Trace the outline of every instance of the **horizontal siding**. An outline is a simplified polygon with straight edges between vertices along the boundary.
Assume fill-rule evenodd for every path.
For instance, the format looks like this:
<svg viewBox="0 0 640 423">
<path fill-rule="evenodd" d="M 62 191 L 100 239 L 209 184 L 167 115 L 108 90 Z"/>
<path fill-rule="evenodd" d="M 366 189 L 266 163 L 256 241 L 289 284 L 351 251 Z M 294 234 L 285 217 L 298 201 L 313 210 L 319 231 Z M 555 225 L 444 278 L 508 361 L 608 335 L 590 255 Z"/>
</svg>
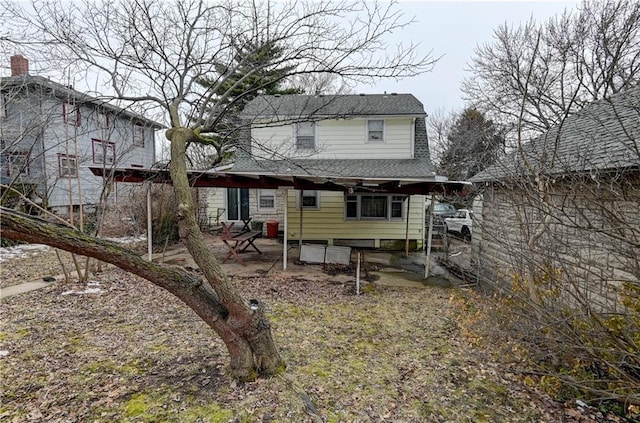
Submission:
<svg viewBox="0 0 640 423">
<path fill-rule="evenodd" d="M 226 188 L 211 188 L 206 190 L 207 194 L 207 214 L 211 223 L 215 222 L 217 218 L 217 214 L 219 209 L 223 210 L 226 209 Z M 226 216 L 224 212 L 219 218 L 220 221 L 224 221 Z"/>
<path fill-rule="evenodd" d="M 367 132 L 367 119 L 327 120 L 318 122 L 316 130 L 317 151 L 296 151 L 294 144 L 294 125 L 284 125 L 265 127 L 253 127 L 252 132 L 252 153 L 260 158 L 268 159 L 286 157 L 299 157 L 325 159 L 403 159 L 412 158 L 413 140 L 413 118 L 386 118 L 385 123 L 385 142 L 370 143 L 366 142 Z"/>
<path fill-rule="evenodd" d="M 323 191 L 320 195 L 320 210 L 303 209 L 303 240 L 363 239 L 390 239 L 394 240 L 399 239 L 404 240 L 406 231 L 406 220 L 392 221 L 366 220 L 344 220 L 344 193 Z M 409 222 L 409 238 L 419 240 L 419 244 L 422 244 L 424 225 L 424 196 L 412 196 L 410 204 Z M 296 240 L 299 236 L 300 212 L 296 208 L 296 201 L 297 191 L 291 189 L 288 194 L 288 236 Z"/>
</svg>

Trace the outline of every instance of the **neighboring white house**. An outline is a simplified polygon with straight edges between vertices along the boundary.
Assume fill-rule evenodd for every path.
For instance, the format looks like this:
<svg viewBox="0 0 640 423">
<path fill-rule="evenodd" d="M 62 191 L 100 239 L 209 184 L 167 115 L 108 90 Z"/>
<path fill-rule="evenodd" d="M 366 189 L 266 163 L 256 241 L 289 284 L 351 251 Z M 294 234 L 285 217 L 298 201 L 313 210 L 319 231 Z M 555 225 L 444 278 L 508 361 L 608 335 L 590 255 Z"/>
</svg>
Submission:
<svg viewBox="0 0 640 423">
<path fill-rule="evenodd" d="M 380 94 L 376 95 L 287 95 L 259 96 L 246 106 L 242 117 L 249 123 L 244 146 L 238 149 L 237 159 L 230 173 L 253 175 L 257 178 L 313 178 L 314 182 L 330 184 L 338 190 L 296 189 L 273 189 L 219 188 L 209 198 L 209 215 L 215 218 L 220 211 L 220 220 L 234 221 L 250 217 L 255 221 L 278 220 L 282 232 L 286 207 L 288 237 L 295 240 L 364 247 L 403 248 L 407 239 L 413 248 L 421 248 L 425 237 L 425 191 L 413 196 L 402 193 L 402 184 L 443 182 L 447 179 L 436 176 L 429 154 L 424 107 L 412 94 Z"/>
<path fill-rule="evenodd" d="M 115 106 L 40 76 L 30 75 L 28 71 L 28 60 L 20 55 L 11 56 L 11 76 L 0 78 L 0 124 L 2 184 L 25 187 L 30 186 L 29 192 L 35 201 L 60 214 L 67 214 L 70 205 L 76 210 L 80 204 L 93 205 L 98 203 L 103 186 L 103 178 L 94 176 L 89 170 L 89 166 L 148 168 L 155 162 L 155 131 L 163 126 L 138 114 Z M 112 188 L 112 198 L 116 198 L 125 187 L 115 183 Z"/>
</svg>

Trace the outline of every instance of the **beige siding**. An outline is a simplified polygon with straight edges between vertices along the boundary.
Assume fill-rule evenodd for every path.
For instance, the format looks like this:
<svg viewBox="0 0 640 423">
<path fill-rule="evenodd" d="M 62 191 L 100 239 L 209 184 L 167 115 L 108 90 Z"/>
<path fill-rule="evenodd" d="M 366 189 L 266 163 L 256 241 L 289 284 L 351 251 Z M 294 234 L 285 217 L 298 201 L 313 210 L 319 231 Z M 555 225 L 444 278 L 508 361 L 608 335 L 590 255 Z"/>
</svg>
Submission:
<svg viewBox="0 0 640 423">
<path fill-rule="evenodd" d="M 412 158 L 413 144 L 413 118 L 385 118 L 385 138 L 383 142 L 367 143 L 367 119 L 333 120 L 318 121 L 316 131 L 316 151 L 297 151 L 294 147 L 294 125 L 285 125 L 265 127 L 253 127 L 252 132 L 253 143 L 252 148 L 253 154 L 260 158 L 268 159 L 285 157 L 305 157 L 323 159 L 401 159 Z"/>
<path fill-rule="evenodd" d="M 621 309 L 618 294 L 624 283 L 637 284 L 640 274 L 640 259 L 634 246 L 640 233 L 640 218 L 637 212 L 638 200 L 640 196 L 640 182 L 637 178 L 621 185 L 616 185 L 609 191 L 587 183 L 581 186 L 570 184 L 557 186 L 549 197 L 547 208 L 552 219 L 548 220 L 546 228 L 531 248 L 526 243 L 539 231 L 545 215 L 539 212 L 540 205 L 527 203 L 525 194 L 489 186 L 482 199 L 482 213 L 476 213 L 478 226 L 474 221 L 474 243 L 476 247 L 476 257 L 482 269 L 494 275 L 490 281 L 501 281 L 509 287 L 515 275 L 539 274 L 535 280 L 545 280 L 545 273 L 551 269 L 559 274 L 564 298 L 581 298 L 589 303 L 595 309 L 613 311 Z"/>
<path fill-rule="evenodd" d="M 206 190 L 207 212 L 209 219 L 212 224 L 215 224 L 218 217 L 217 217 L 219 212 L 223 212 L 222 213 L 219 218 L 221 222 L 225 219 L 225 215 L 223 211 L 226 206 L 226 188 L 211 188 Z"/>
<path fill-rule="evenodd" d="M 380 240 L 404 240 L 406 232 L 406 219 L 389 221 L 365 220 L 345 220 L 344 213 L 344 194 L 340 192 L 321 191 L 320 196 L 320 209 L 316 210 L 305 208 L 303 212 L 303 240 L 326 240 L 329 244 L 338 239 L 371 239 L 376 240 L 375 245 L 379 246 Z M 418 246 L 422 246 L 424 235 L 424 196 L 412 196 L 410 201 L 409 224 L 409 239 L 417 241 Z M 295 240 L 299 239 L 300 213 L 296 206 L 296 198 L 299 192 L 295 190 L 289 190 L 288 197 L 288 237 Z M 408 201 L 405 201 L 405 215 Z"/>
</svg>

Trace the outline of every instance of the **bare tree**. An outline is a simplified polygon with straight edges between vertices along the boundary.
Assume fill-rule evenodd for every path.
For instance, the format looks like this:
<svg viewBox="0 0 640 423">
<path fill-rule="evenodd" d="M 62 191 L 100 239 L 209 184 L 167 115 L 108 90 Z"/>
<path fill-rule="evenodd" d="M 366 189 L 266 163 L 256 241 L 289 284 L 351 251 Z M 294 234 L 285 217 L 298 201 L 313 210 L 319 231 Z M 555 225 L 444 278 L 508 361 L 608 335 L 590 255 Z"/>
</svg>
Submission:
<svg viewBox="0 0 640 423">
<path fill-rule="evenodd" d="M 10 17 L 22 47 L 41 58 L 59 63 L 62 69 L 72 66 L 104 82 L 118 100 L 166 118 L 169 128 L 166 134 L 171 146 L 170 171 L 177 203 L 177 214 L 180 237 L 203 273 L 205 281 L 183 271 L 144 262 L 127 252 L 98 240 L 9 213 L 2 213 L 3 236 L 31 241 L 36 240 L 70 250 L 77 249 L 135 273 L 170 291 L 193 309 L 224 341 L 230 354 L 232 375 L 246 381 L 261 375 L 273 375 L 283 370 L 284 363 L 271 336 L 270 326 L 260 302 L 247 300 L 239 293 L 209 250 L 199 229 L 186 171 L 186 148 L 189 143 L 208 143 L 207 134 L 214 136 L 235 84 L 223 95 L 216 94 L 241 63 L 233 60 L 241 39 L 256 46 L 272 41 L 283 48 L 283 54 L 274 62 L 261 64 L 265 67 L 291 68 L 284 77 L 330 73 L 348 80 L 370 83 L 381 77 L 403 78 L 428 71 L 434 63 L 428 56 L 417 56 L 415 47 L 391 49 L 385 44 L 385 36 L 409 23 L 390 4 L 317 1 L 288 3 L 280 2 L 225 2 L 212 3 L 196 0 L 169 2 L 150 0 L 93 3 L 87 2 L 34 2 L 28 11 L 19 4 L 5 4 L 4 14 Z M 225 64 L 228 72 L 218 73 L 219 64 Z M 205 76 L 210 83 L 205 86 L 198 83 Z"/>
<path fill-rule="evenodd" d="M 640 112 L 640 88 L 634 87 L 590 104 L 533 140 L 521 143 L 514 153 L 472 179 L 482 183 L 482 207 L 476 213 L 480 218 L 474 229 L 475 242 L 479 244 L 478 262 L 482 264 L 482 283 L 509 294 L 501 309 L 509 315 L 503 321 L 538 364 L 537 373 L 544 375 L 547 386 L 556 386 L 595 402 L 616 401 L 625 404 L 640 404 L 637 387 L 640 382 L 640 304 L 637 300 L 640 289 L 640 220 L 636 211 L 640 203 L 638 171 L 640 152 L 637 135 Z"/>
<path fill-rule="evenodd" d="M 526 136 L 538 135 L 562 121 L 563 116 L 575 112 L 591 101 L 606 97 L 637 84 L 640 80 L 640 3 L 628 0 L 608 0 L 604 2 L 585 0 L 576 11 L 568 11 L 541 24 L 531 21 L 517 27 L 511 27 L 506 23 L 494 30 L 494 40 L 477 48 L 470 64 L 471 75 L 463 82 L 463 91 L 473 106 L 486 113 L 488 118 L 512 128 L 511 139 L 515 139 L 515 131 L 520 124 Z"/>
</svg>

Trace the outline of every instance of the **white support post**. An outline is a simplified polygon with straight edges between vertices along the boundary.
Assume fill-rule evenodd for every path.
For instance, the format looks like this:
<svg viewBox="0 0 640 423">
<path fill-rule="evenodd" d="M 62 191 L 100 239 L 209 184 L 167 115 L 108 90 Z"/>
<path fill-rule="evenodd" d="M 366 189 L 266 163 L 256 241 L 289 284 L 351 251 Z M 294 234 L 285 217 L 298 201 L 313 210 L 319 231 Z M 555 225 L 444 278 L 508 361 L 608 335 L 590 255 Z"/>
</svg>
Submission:
<svg viewBox="0 0 640 423">
<path fill-rule="evenodd" d="M 430 263 L 432 242 L 433 224 L 434 200 L 433 194 L 430 195 L 429 219 L 428 228 L 427 243 L 427 247 L 425 257 L 425 270 L 424 279 L 428 278 L 430 270 Z"/>
<path fill-rule="evenodd" d="M 151 183 L 150 181 L 147 190 L 147 239 L 148 255 L 148 259 L 151 263 L 152 259 L 152 218 L 151 203 L 152 205 L 151 196 Z"/>
<path fill-rule="evenodd" d="M 357 254 L 357 259 L 356 278 L 356 295 L 359 295 L 360 293 L 360 272 L 361 256 L 359 251 Z"/>
<path fill-rule="evenodd" d="M 287 247 L 288 241 L 288 189 L 284 188 L 284 214 L 283 231 L 284 235 L 283 240 L 283 270 L 287 270 L 288 246 Z"/>
</svg>

